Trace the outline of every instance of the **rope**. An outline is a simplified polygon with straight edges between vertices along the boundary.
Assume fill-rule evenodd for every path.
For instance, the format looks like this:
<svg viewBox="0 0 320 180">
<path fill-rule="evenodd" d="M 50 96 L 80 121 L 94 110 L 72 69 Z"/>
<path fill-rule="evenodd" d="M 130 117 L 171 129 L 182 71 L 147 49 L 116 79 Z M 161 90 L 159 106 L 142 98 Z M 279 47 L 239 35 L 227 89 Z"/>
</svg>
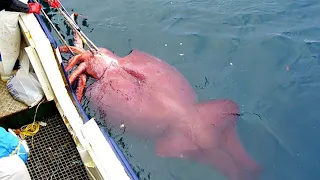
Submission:
<svg viewBox="0 0 320 180">
<path fill-rule="evenodd" d="M 34 116 L 34 118 L 33 123 L 26 125 L 21 127 L 20 130 L 21 131 L 20 134 L 23 138 L 24 139 L 26 138 L 24 137 L 31 136 L 32 138 L 32 148 L 34 148 L 34 137 L 38 132 L 40 128 L 40 122 L 35 122 L 38 109 L 41 103 L 45 101 L 44 100 L 43 98 L 40 103 L 37 105 L 36 110 Z"/>
<path fill-rule="evenodd" d="M 21 142 L 20 138 L 17 146 L 14 151 L 11 152 L 10 156 L 17 154 L 17 152 L 21 151 L 20 150 Z"/>
</svg>

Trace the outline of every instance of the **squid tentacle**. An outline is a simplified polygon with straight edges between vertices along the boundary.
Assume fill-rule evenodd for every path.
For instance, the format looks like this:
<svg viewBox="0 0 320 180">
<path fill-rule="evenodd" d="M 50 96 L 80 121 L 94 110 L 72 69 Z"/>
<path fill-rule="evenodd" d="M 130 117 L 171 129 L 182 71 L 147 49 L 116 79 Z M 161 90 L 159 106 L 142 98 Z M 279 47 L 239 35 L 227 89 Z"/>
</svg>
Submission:
<svg viewBox="0 0 320 180">
<path fill-rule="evenodd" d="M 70 84 L 73 84 L 76 79 L 77 78 L 86 71 L 87 64 L 85 62 L 81 62 L 83 63 L 79 63 L 81 64 L 73 71 L 69 77 L 69 80 Z"/>
<path fill-rule="evenodd" d="M 73 52 L 77 54 L 81 54 L 87 51 L 85 49 L 73 46 L 68 46 L 70 47 L 68 48 L 67 46 L 60 46 L 59 49 L 60 52 L 63 53 L 70 53 L 70 51 L 69 48 L 70 48 Z"/>
<path fill-rule="evenodd" d="M 81 62 L 85 61 L 84 60 L 84 57 L 83 59 L 82 54 L 77 54 L 79 55 L 74 56 L 71 58 L 69 60 L 67 67 L 65 69 L 67 72 L 78 63 Z"/>
<path fill-rule="evenodd" d="M 79 102 L 81 103 L 81 102 L 83 95 L 84 89 L 86 86 L 86 80 L 87 76 L 84 74 L 80 74 L 79 76 L 79 80 L 77 86 L 76 92 L 76 96 Z"/>
</svg>

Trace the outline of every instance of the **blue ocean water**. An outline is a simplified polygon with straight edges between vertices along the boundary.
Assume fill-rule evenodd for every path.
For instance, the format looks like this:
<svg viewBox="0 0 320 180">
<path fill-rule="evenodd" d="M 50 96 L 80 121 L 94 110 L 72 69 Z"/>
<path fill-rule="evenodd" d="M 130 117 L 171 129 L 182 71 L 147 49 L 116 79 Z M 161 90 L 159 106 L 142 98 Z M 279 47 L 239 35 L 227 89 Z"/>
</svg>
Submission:
<svg viewBox="0 0 320 180">
<path fill-rule="evenodd" d="M 186 78 L 194 88 L 200 100 L 220 98 L 227 98 L 237 101 L 241 106 L 241 111 L 248 113 L 240 118 L 236 128 L 242 142 L 249 153 L 263 168 L 260 180 L 320 180 L 320 157 L 318 153 L 320 146 L 320 113 L 319 109 L 320 91 L 320 53 L 320 1 L 314 0 L 198 0 L 141 0 L 137 1 L 129 0 L 106 1 L 102 0 L 89 1 L 81 0 L 65 0 L 61 1 L 69 11 L 73 10 L 81 14 L 80 23 L 82 29 L 98 46 L 108 48 L 121 56 L 128 54 L 132 48 L 136 48 L 161 58 L 178 69 Z M 162 180 L 213 180 L 227 179 L 211 167 L 185 160 L 175 159 L 165 159 L 156 156 L 151 141 L 128 134 L 122 134 L 117 127 L 110 131 L 123 150 L 141 179 Z M 71 37 L 61 19 L 52 12 L 54 21 L 59 24 L 60 30 L 65 36 Z M 95 115 L 95 110 L 86 107 L 86 100 L 84 105 L 89 115 Z"/>
</svg>

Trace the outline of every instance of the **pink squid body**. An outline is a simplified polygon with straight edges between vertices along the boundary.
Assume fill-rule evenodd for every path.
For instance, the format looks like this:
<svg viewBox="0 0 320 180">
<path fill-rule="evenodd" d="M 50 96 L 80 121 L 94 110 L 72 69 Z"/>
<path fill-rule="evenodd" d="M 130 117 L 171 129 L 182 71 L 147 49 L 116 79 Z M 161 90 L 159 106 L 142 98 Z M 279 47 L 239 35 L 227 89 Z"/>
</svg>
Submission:
<svg viewBox="0 0 320 180">
<path fill-rule="evenodd" d="M 259 165 L 250 158 L 243 147 L 234 128 L 239 111 L 238 106 L 234 101 L 221 99 L 202 102 L 198 102 L 195 92 L 183 76 L 176 69 L 165 62 L 155 57 L 137 50 L 133 50 L 130 54 L 124 57 L 119 57 L 107 50 L 104 50 L 106 55 L 118 60 L 118 65 L 97 61 L 87 68 L 87 72 L 101 72 L 98 80 L 87 88 L 85 95 L 90 101 L 90 106 L 106 115 L 105 120 L 117 127 L 123 122 L 127 131 L 130 131 L 136 135 L 155 139 L 157 154 L 164 157 L 181 158 L 187 158 L 203 162 L 212 165 L 220 171 L 231 180 L 257 180 L 259 173 Z"/>
<path fill-rule="evenodd" d="M 196 97 L 194 92 L 188 83 L 178 71 L 164 62 L 140 51 L 134 50 L 131 54 L 123 58 L 118 58 L 119 66 L 109 66 L 99 80 L 87 88 L 86 95 L 90 100 L 91 104 L 96 108 L 106 113 L 108 118 L 112 124 L 119 126 L 123 121 L 128 130 L 141 132 L 148 136 L 158 136 L 171 124 L 178 123 L 184 118 L 189 116 L 191 111 L 195 111 Z M 98 65 L 96 68 L 104 69 Z"/>
</svg>

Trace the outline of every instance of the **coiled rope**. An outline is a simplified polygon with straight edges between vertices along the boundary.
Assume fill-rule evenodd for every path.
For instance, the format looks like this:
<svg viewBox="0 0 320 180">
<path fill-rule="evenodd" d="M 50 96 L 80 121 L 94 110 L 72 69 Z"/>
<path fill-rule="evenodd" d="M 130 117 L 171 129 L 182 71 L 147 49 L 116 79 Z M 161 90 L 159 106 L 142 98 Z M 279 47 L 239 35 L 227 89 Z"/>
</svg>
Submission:
<svg viewBox="0 0 320 180">
<path fill-rule="evenodd" d="M 43 103 L 45 99 L 43 98 L 39 104 L 37 105 L 36 110 L 34 116 L 34 118 L 33 123 L 23 126 L 20 128 L 20 134 L 24 140 L 27 136 L 32 137 L 31 144 L 32 142 L 32 148 L 34 148 L 34 137 L 38 132 L 40 129 L 40 122 L 36 122 L 36 117 L 38 109 L 41 103 Z"/>
</svg>

